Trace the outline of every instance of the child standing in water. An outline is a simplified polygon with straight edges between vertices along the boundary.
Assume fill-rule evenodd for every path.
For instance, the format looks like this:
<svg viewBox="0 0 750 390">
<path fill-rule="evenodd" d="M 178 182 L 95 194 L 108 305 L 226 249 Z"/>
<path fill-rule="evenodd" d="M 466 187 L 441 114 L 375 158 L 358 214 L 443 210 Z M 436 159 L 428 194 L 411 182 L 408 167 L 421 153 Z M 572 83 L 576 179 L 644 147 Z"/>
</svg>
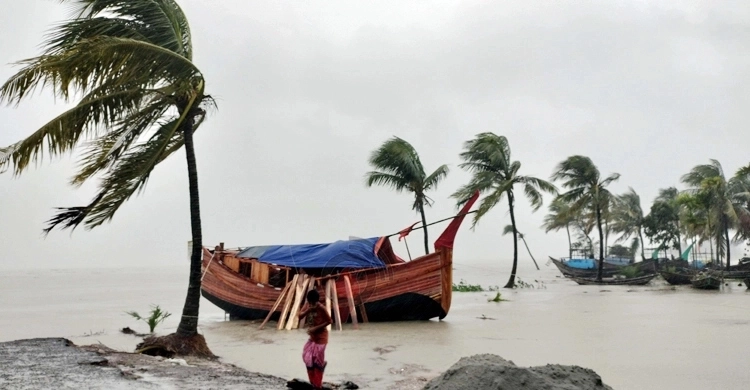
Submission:
<svg viewBox="0 0 750 390">
<path fill-rule="evenodd" d="M 309 338 L 303 349 L 303 360 L 306 366 L 309 379 L 314 389 L 322 389 L 323 373 L 327 363 L 325 360 L 325 351 L 328 341 L 328 330 L 325 328 L 332 323 L 331 317 L 326 310 L 325 306 L 320 303 L 320 297 L 318 292 L 314 288 L 307 293 L 307 301 L 303 309 L 299 314 L 300 319 L 306 317 L 306 324 L 309 328 L 307 332 Z"/>
</svg>

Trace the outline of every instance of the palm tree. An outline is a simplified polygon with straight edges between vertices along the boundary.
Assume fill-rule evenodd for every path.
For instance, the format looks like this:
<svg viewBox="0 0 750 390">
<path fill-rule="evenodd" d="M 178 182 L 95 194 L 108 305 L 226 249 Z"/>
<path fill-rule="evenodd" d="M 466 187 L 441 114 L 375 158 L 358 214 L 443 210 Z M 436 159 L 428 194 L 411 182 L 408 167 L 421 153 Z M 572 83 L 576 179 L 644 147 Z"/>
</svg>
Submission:
<svg viewBox="0 0 750 390">
<path fill-rule="evenodd" d="M 669 187 L 664 189 L 660 189 L 654 203 L 660 202 L 662 204 L 667 205 L 674 215 L 679 215 L 680 211 L 680 206 L 678 200 L 679 195 L 679 191 L 674 187 Z M 677 243 L 677 248 L 678 252 L 682 253 L 681 240 L 680 231 L 681 229 L 679 217 L 674 220 L 677 235 L 676 239 Z"/>
<path fill-rule="evenodd" d="M 551 231 L 559 231 L 560 229 L 565 228 L 569 244 L 569 257 L 572 257 L 572 247 L 573 249 L 570 230 L 570 225 L 575 223 L 576 216 L 571 212 L 570 205 L 558 197 L 556 197 L 551 203 L 549 207 L 549 213 L 544 218 L 544 222 L 542 226 L 545 230 L 545 234 Z"/>
<path fill-rule="evenodd" d="M 742 176 L 736 176 L 727 180 L 721 165 L 717 160 L 712 159 L 709 164 L 695 166 L 691 171 L 682 177 L 683 182 L 692 187 L 688 190 L 693 193 L 702 192 L 709 194 L 711 201 L 709 210 L 710 214 L 709 218 L 714 229 L 710 233 L 716 240 L 717 257 L 725 257 L 727 270 L 729 270 L 731 258 L 729 229 L 739 229 L 742 219 L 748 218 L 749 212 L 747 207 L 750 196 Z"/>
<path fill-rule="evenodd" d="M 532 253 L 531 252 L 527 242 L 525 239 L 525 235 L 523 234 L 519 231 L 517 231 L 518 239 L 522 241 L 524 244 L 528 254 L 529 254 L 537 269 L 537 270 L 541 270 L 540 269 Z M 505 237 L 505 235 L 513 233 L 513 226 L 511 225 L 506 225 L 503 230 L 503 234 Z"/>
<path fill-rule="evenodd" d="M 611 200 L 611 193 L 606 189 L 609 184 L 619 179 L 620 175 L 615 173 L 603 179 L 599 171 L 590 158 L 584 156 L 576 155 L 568 158 L 559 164 L 556 171 L 552 176 L 553 180 L 563 180 L 562 186 L 569 190 L 559 196 L 565 201 L 572 205 L 573 210 L 579 210 L 589 207 L 595 212 L 597 226 L 599 234 L 599 263 L 597 280 L 601 280 L 604 255 L 604 236 L 602 226 L 602 215 L 607 209 Z"/>
<path fill-rule="evenodd" d="M 82 224 L 89 230 L 110 220 L 123 203 L 135 193 L 142 191 L 151 173 L 156 166 L 184 146 L 188 172 L 192 239 L 191 267 L 188 290 L 182 316 L 174 338 L 180 338 L 185 348 L 176 353 L 188 354 L 198 350 L 210 355 L 204 339 L 197 331 L 200 298 L 202 242 L 196 162 L 192 135 L 204 121 L 207 107 L 214 102 L 204 91 L 205 81 L 201 72 L 192 61 L 193 53 L 191 34 L 187 18 L 174 0 L 133 0 L 129 1 L 85 0 L 62 0 L 71 3 L 75 12 L 72 18 L 55 27 L 44 44 L 44 54 L 20 62 L 24 67 L 0 87 L 0 101 L 18 104 L 38 87 L 51 87 L 56 96 L 66 101 L 79 100 L 76 105 L 50 121 L 25 139 L 0 150 L 0 171 L 11 167 L 19 175 L 46 152 L 53 156 L 69 153 L 88 139 L 77 174 L 70 183 L 78 187 L 93 177 L 101 175 L 96 196 L 86 206 L 61 208 L 48 223 L 46 234 L 56 227 L 73 229 Z"/>
<path fill-rule="evenodd" d="M 522 176 L 518 174 L 521 166 L 520 162 L 511 160 L 511 151 L 507 138 L 490 132 L 486 132 L 477 135 L 474 139 L 465 142 L 464 149 L 460 156 L 464 162 L 458 166 L 472 173 L 469 183 L 457 190 L 452 196 L 458 200 L 459 205 L 467 201 L 476 191 L 487 194 L 482 200 L 473 220 L 472 228 L 476 226 L 479 220 L 498 204 L 507 195 L 510 217 L 513 230 L 514 254 L 511 274 L 505 288 L 514 288 L 517 270 L 518 254 L 518 232 L 514 213 L 515 199 L 514 186 L 519 185 L 523 186 L 524 194 L 531 204 L 534 211 L 538 210 L 543 204 L 542 192 L 556 194 L 557 190 L 554 185 L 544 180 L 529 176 Z"/>
<path fill-rule="evenodd" d="M 426 195 L 427 191 L 436 189 L 438 185 L 447 175 L 449 170 L 447 165 L 442 165 L 430 174 L 426 175 L 418 154 L 411 144 L 401 138 L 393 137 L 385 142 L 370 155 L 369 163 L 377 170 L 366 173 L 366 186 L 378 185 L 391 187 L 398 192 L 406 191 L 413 192 L 414 198 L 412 209 L 420 212 L 424 234 L 425 253 L 429 254 L 429 244 L 426 219 L 424 207 L 432 205 L 432 200 Z"/>
<path fill-rule="evenodd" d="M 628 240 L 634 235 L 641 249 L 642 260 L 645 260 L 645 255 L 643 235 L 643 229 L 645 220 L 641 206 L 639 195 L 631 188 L 627 192 L 614 198 L 613 206 L 613 219 L 612 228 L 614 232 L 620 234 L 617 242 Z"/>
</svg>

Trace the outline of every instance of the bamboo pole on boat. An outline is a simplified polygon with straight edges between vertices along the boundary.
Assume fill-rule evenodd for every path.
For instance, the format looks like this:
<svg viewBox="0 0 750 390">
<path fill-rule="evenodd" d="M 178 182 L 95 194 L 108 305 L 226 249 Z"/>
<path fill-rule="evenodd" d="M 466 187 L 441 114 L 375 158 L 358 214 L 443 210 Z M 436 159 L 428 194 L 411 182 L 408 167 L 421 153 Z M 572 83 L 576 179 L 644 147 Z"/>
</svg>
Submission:
<svg viewBox="0 0 750 390">
<path fill-rule="evenodd" d="M 332 292 L 331 294 L 332 300 L 332 307 L 334 315 L 335 322 L 338 330 L 340 331 L 343 329 L 342 325 L 341 316 L 338 298 L 338 295 L 334 279 L 330 279 Z"/>
<path fill-rule="evenodd" d="M 354 328 L 354 329 L 358 329 L 358 324 L 355 304 L 352 291 L 351 284 L 350 280 L 348 275 L 344 275 L 344 279 L 350 314 Z"/>
<path fill-rule="evenodd" d="M 259 328 L 259 330 L 262 330 L 282 301 L 288 290 L 289 290 L 290 286 L 288 283 L 284 288 L 279 296 L 276 301 L 273 307 L 269 312 L 267 316 L 262 323 Z"/>
<path fill-rule="evenodd" d="M 333 279 L 329 279 L 325 281 L 325 302 L 326 310 L 329 316 L 332 318 L 332 314 L 331 310 L 332 304 L 331 295 Z M 332 327 L 330 323 L 326 328 L 327 331 L 330 331 Z"/>
<path fill-rule="evenodd" d="M 287 293 L 285 300 L 284 308 L 280 316 L 279 321 L 277 325 L 277 330 L 280 330 L 284 328 L 288 312 L 290 309 L 294 294 L 296 290 L 296 286 L 298 282 L 298 275 L 294 275 L 291 282 L 287 284 L 290 287 Z"/>
<path fill-rule="evenodd" d="M 287 323 L 286 329 L 289 330 L 293 329 L 297 329 L 299 323 L 299 319 L 298 314 L 300 310 L 301 306 L 304 301 L 304 298 L 309 281 L 309 277 L 307 275 L 303 275 L 302 282 L 301 286 L 297 290 L 297 292 L 290 317 Z"/>
</svg>

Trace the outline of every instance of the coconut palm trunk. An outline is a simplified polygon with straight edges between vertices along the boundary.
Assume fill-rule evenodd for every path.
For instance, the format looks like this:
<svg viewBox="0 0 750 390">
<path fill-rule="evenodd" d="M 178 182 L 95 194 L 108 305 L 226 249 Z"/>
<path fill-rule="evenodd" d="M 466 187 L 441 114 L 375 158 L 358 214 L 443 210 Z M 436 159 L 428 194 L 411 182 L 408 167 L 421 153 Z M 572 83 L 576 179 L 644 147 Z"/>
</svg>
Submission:
<svg viewBox="0 0 750 390">
<path fill-rule="evenodd" d="M 597 225 L 599 234 L 599 264 L 597 272 L 597 281 L 602 281 L 603 270 L 604 248 L 604 236 L 602 227 L 601 214 L 601 208 L 597 203 L 596 208 Z"/>
<path fill-rule="evenodd" d="M 193 118 L 189 117 L 183 126 L 184 142 L 188 172 L 190 216 L 192 240 L 192 247 L 189 280 L 189 285 L 181 319 L 177 329 L 177 334 L 183 336 L 191 336 L 197 334 L 197 329 L 200 299 L 201 280 L 202 236 L 200 213 L 197 167 L 193 139 Z"/>
<path fill-rule="evenodd" d="M 426 255 L 430 253 L 429 248 L 429 241 L 427 227 L 426 217 L 424 209 L 424 202 L 423 198 L 418 200 L 419 204 L 419 209 L 421 216 L 422 224 L 423 228 L 424 240 L 425 253 Z"/>
<path fill-rule="evenodd" d="M 731 244 L 729 234 L 729 230 L 727 226 L 725 224 L 724 232 L 726 243 L 726 270 L 729 271 L 730 269 L 730 248 Z"/>
<path fill-rule="evenodd" d="M 517 271 L 518 255 L 518 240 L 516 224 L 514 213 L 514 204 L 513 193 L 509 191 L 507 194 L 508 196 L 509 209 L 512 227 L 513 227 L 513 241 L 514 249 L 513 260 L 513 264 L 510 277 L 504 288 L 511 288 L 515 287 L 515 279 Z"/>
<path fill-rule="evenodd" d="M 640 246 L 641 250 L 642 260 L 645 261 L 645 248 L 643 236 L 642 231 L 642 230 L 639 226 L 638 230 L 640 242 Z"/>
<path fill-rule="evenodd" d="M 569 223 L 566 223 L 566 231 L 569 244 L 569 259 L 572 258 L 572 242 L 569 227 Z"/>
</svg>

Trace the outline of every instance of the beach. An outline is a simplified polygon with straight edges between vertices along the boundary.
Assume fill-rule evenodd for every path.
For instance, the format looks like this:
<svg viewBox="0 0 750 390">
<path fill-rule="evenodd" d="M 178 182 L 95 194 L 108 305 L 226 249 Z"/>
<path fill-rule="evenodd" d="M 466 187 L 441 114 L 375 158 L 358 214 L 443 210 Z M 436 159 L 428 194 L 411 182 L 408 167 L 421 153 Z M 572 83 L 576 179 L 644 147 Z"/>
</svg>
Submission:
<svg viewBox="0 0 750 390">
<path fill-rule="evenodd" d="M 504 302 L 488 302 L 496 293 L 454 293 L 451 311 L 443 321 L 361 324 L 359 331 L 347 325 L 342 332 L 331 331 L 326 381 L 351 381 L 365 388 L 384 389 L 420 388 L 464 356 L 485 353 L 497 354 L 523 367 L 553 364 L 577 365 L 595 370 L 613 389 L 665 389 L 742 388 L 748 381 L 746 348 L 750 343 L 750 292 L 734 281 L 720 291 L 699 291 L 686 287 L 673 288 L 659 279 L 644 287 L 612 286 L 579 286 L 561 277 L 554 266 L 540 262 L 541 272 L 524 263 L 518 275 L 536 288 L 500 289 Z M 132 351 L 141 338 L 119 332 L 125 326 L 144 333 L 148 328 L 127 315 L 124 311 L 146 312 L 153 303 L 174 314 L 155 329 L 158 334 L 173 332 L 178 322 L 187 282 L 187 266 L 176 267 L 21 270 L 8 270 L 0 276 L 0 341 L 45 337 L 66 337 L 78 345 L 102 343 L 114 349 Z M 259 322 L 226 320 L 222 311 L 203 299 L 199 329 L 212 351 L 226 362 L 248 370 L 290 379 L 306 377 L 300 355 L 306 336 L 303 330 L 277 331 L 273 325 L 258 331 Z M 454 280 L 484 285 L 503 285 L 509 268 L 488 264 L 456 263 Z"/>
</svg>

